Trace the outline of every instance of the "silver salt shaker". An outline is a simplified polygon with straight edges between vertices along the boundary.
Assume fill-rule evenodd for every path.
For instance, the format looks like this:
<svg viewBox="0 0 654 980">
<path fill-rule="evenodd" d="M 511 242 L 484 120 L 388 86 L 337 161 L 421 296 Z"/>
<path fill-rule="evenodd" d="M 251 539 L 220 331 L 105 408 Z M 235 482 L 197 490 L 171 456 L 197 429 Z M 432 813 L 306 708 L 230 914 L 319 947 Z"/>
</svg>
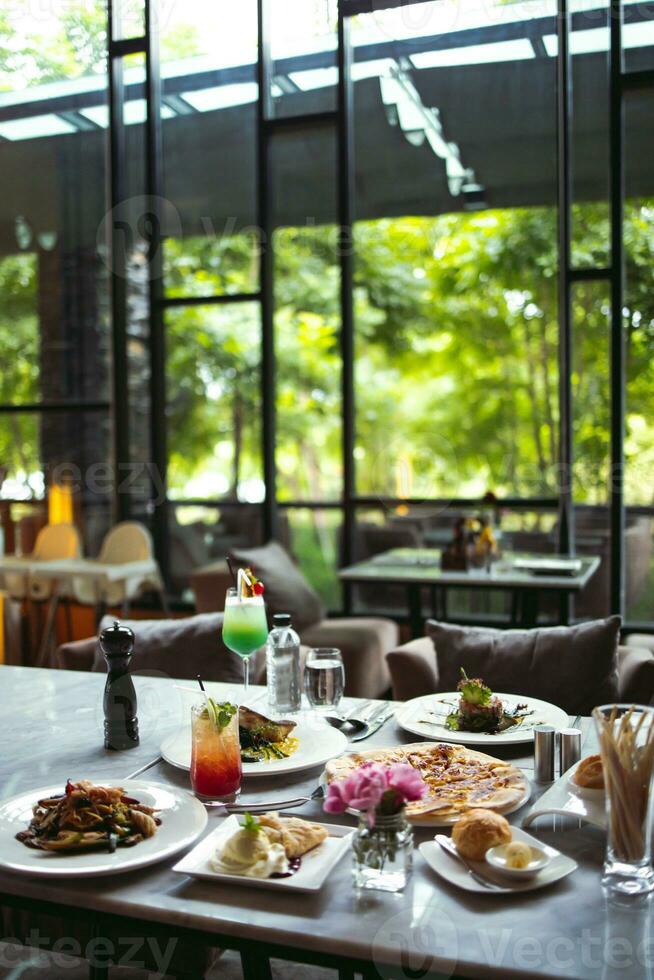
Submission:
<svg viewBox="0 0 654 980">
<path fill-rule="evenodd" d="M 534 728 L 534 777 L 536 782 L 544 783 L 553 781 L 555 777 L 555 749 L 556 733 L 554 727 L 542 725 Z"/>
<path fill-rule="evenodd" d="M 573 728 L 566 728 L 559 731 L 559 753 L 560 775 L 564 773 L 579 761 L 581 757 L 581 730 Z"/>
</svg>

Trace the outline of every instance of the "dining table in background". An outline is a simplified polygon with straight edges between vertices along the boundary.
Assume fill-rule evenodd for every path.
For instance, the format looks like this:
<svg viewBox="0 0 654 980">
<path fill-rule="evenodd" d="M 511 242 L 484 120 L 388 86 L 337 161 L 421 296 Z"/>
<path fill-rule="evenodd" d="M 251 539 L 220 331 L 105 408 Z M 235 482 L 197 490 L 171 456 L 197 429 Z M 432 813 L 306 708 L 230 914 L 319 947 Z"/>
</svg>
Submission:
<svg viewBox="0 0 654 980">
<path fill-rule="evenodd" d="M 71 558 L 42 560 L 26 556 L 0 556 L 0 587 L 4 586 L 6 576 L 23 577 L 25 601 L 30 601 L 29 583 L 32 578 L 51 583 L 51 593 L 48 599 L 45 621 L 39 640 L 35 662 L 36 666 L 42 666 L 46 663 L 48 651 L 53 640 L 56 613 L 62 599 L 66 601 L 74 595 L 73 580 L 77 579 L 89 581 L 94 598 L 95 617 L 98 624 L 107 607 L 103 598 L 107 586 L 117 583 L 128 583 L 135 580 L 140 581 L 159 576 L 158 564 L 154 558 L 118 563 L 103 562 L 86 558 Z M 162 593 L 162 607 L 167 611 L 165 598 Z M 124 616 L 128 611 L 127 606 L 123 611 Z"/>
<path fill-rule="evenodd" d="M 349 591 L 353 585 L 378 585 L 397 586 L 406 588 L 412 639 L 424 635 L 423 591 L 430 590 L 432 614 L 443 621 L 448 620 L 447 593 L 451 590 L 507 591 L 511 596 L 510 625 L 528 628 L 537 625 L 541 594 L 554 595 L 559 601 L 559 622 L 565 625 L 569 622 L 569 598 L 580 593 L 587 585 L 600 565 L 600 558 L 596 556 L 578 557 L 579 569 L 575 574 L 537 574 L 515 566 L 516 561 L 568 560 L 567 556 L 526 554 L 505 552 L 488 567 L 454 570 L 441 568 L 441 550 L 425 548 L 396 548 L 376 555 L 370 558 L 339 570 L 338 577 Z"/>
<path fill-rule="evenodd" d="M 568 818 L 539 817 L 529 831 L 574 858 L 580 866 L 572 876 L 549 888 L 513 897 L 466 893 L 440 880 L 416 851 L 412 880 L 403 894 L 357 893 L 352 889 L 349 859 L 344 858 L 316 896 L 282 894 L 250 886 L 235 887 L 187 879 L 172 871 L 173 859 L 127 875 L 94 880 L 60 881 L 0 873 L 0 906 L 93 920 L 97 934 L 122 922 L 146 935 L 173 935 L 243 953 L 247 980 L 268 978 L 268 957 L 335 967 L 343 980 L 360 971 L 364 977 L 391 976 L 402 980 L 411 973 L 482 978 L 606 978 L 618 975 L 612 968 L 613 942 L 620 943 L 621 980 L 640 980 L 653 974 L 641 964 L 641 952 L 650 941 L 651 908 L 623 911 L 606 903 L 599 885 L 606 838 L 602 831 Z M 137 676 L 141 744 L 122 754 L 103 750 L 102 674 L 0 666 L 0 785 L 2 798 L 48 785 L 65 784 L 66 779 L 86 778 L 118 784 L 140 768 L 151 767 L 139 778 L 189 788 L 188 774 L 161 761 L 159 752 L 161 741 L 187 721 L 193 696 L 188 683 L 157 676 Z M 318 785 L 319 771 L 245 781 L 242 797 L 250 802 L 309 795 Z M 373 737 L 356 745 L 358 750 L 413 741 L 392 719 Z M 533 752 L 530 743 L 493 750 L 533 775 Z M 325 814 L 316 800 L 297 812 L 304 817 L 340 824 L 352 819 Z M 569 719 L 583 729 L 583 755 L 596 751 L 597 744 L 591 719 Z M 532 800 L 508 818 L 518 826 L 547 786 L 532 785 Z M 238 690 L 232 685 L 211 684 L 215 697 L 233 697 Z M 252 687 L 252 699 L 260 710 L 265 710 L 265 689 Z M 416 843 L 430 838 L 436 831 L 416 828 Z M 220 817 L 211 811 L 207 833 L 215 828 Z M 357 701 L 345 698 L 343 709 L 353 708 Z"/>
</svg>

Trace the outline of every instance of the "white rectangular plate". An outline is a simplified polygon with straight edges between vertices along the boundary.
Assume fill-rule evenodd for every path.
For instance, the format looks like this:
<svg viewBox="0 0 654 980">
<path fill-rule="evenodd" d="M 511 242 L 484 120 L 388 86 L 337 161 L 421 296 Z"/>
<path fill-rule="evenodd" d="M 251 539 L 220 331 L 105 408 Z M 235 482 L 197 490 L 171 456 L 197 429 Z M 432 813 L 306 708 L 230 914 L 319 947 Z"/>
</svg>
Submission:
<svg viewBox="0 0 654 980">
<path fill-rule="evenodd" d="M 537 817 L 547 814 L 555 814 L 577 818 L 605 831 L 607 825 L 606 819 L 604 791 L 582 788 L 576 785 L 571 778 L 577 768 L 578 762 L 562 775 L 536 802 L 533 808 L 522 820 L 523 827 L 531 825 Z"/>
<path fill-rule="evenodd" d="M 241 884 L 293 892 L 315 892 L 321 888 L 330 872 L 341 859 L 350 846 L 353 833 L 352 827 L 325 824 L 330 835 L 321 845 L 304 855 L 299 870 L 293 875 L 287 878 L 260 879 L 217 872 L 211 868 L 210 859 L 221 843 L 238 829 L 240 822 L 236 816 L 232 815 L 223 821 L 212 833 L 208 835 L 173 868 L 174 871 L 193 877 L 218 883 Z"/>
<path fill-rule="evenodd" d="M 571 874 L 578 866 L 574 860 L 542 842 L 519 828 L 512 827 L 513 841 L 523 841 L 542 850 L 552 858 L 549 864 L 532 878 L 524 879 L 513 879 L 492 868 L 486 861 L 470 862 L 472 867 L 485 877 L 497 884 L 505 886 L 502 891 L 490 890 L 476 882 L 467 872 L 464 866 L 444 851 L 436 841 L 429 841 L 419 845 L 420 852 L 431 868 L 440 876 L 452 884 L 469 891 L 492 896 L 535 890 L 552 884 Z"/>
</svg>

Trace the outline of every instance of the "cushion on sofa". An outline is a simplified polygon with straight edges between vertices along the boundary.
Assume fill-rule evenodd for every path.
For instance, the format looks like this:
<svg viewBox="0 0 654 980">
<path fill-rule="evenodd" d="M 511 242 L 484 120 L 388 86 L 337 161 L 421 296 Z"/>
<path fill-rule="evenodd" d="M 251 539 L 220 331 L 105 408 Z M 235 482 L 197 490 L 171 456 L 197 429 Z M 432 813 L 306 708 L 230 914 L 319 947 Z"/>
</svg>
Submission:
<svg viewBox="0 0 654 980">
<path fill-rule="evenodd" d="M 223 613 L 208 613 L 181 619 L 135 620 L 121 620 L 122 624 L 133 630 L 135 637 L 134 655 L 131 664 L 133 672 L 154 671 L 176 678 L 195 678 L 199 673 L 205 680 L 241 683 L 243 675 L 242 662 L 238 656 L 226 648 L 221 639 Z M 106 672 L 106 662 L 97 642 L 92 670 L 98 672 Z M 112 624 L 114 617 L 105 616 L 101 623 L 101 630 Z"/>
<path fill-rule="evenodd" d="M 233 562 L 240 567 L 250 567 L 265 586 L 265 598 L 269 619 L 277 613 L 290 613 L 295 630 L 301 631 L 316 624 L 324 618 L 325 610 L 319 597 L 284 548 L 276 542 L 272 541 L 261 547 L 250 549 L 232 549 L 231 556 Z"/>
<path fill-rule="evenodd" d="M 493 690 L 535 697 L 555 703 L 571 714 L 589 714 L 594 706 L 616 700 L 618 696 L 617 651 L 621 619 L 617 616 L 568 627 L 537 628 L 530 630 L 502 630 L 490 628 L 469 628 L 428 620 L 427 631 L 435 646 L 441 690 L 456 690 L 462 667 L 470 677 L 482 677 Z"/>
<path fill-rule="evenodd" d="M 619 648 L 618 654 L 621 685 L 621 700 L 641 704 L 648 704 L 654 696 L 654 657 L 649 649 L 628 645 Z"/>
</svg>

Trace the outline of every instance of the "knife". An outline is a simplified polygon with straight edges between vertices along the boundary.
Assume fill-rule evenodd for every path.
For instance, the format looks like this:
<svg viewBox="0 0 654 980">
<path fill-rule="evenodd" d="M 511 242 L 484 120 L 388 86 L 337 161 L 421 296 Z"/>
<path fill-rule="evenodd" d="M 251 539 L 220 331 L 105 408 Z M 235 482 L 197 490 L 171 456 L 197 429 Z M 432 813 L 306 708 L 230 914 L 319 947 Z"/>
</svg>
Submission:
<svg viewBox="0 0 654 980">
<path fill-rule="evenodd" d="M 373 735 L 382 728 L 384 724 L 388 721 L 393 714 L 393 710 L 388 708 L 385 712 L 377 716 L 373 724 L 369 724 L 364 730 L 354 735 L 350 738 L 350 742 L 353 742 L 363 740 Z"/>
</svg>

